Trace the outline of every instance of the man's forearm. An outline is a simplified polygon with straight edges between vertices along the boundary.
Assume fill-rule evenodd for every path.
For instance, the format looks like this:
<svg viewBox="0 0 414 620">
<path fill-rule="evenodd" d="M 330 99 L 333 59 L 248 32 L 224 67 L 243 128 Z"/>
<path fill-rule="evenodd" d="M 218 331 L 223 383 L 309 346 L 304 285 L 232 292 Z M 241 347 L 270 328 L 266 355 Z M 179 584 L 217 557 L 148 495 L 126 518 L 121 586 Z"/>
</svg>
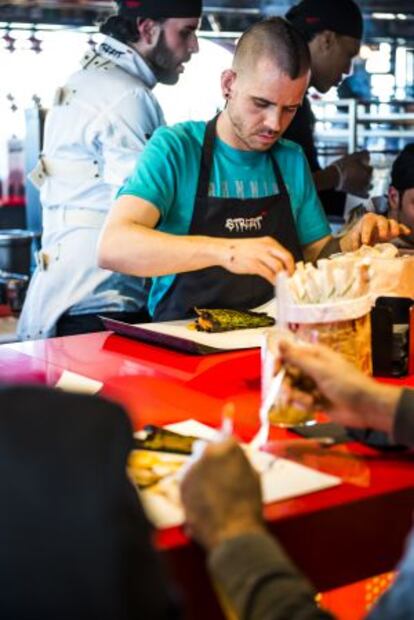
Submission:
<svg viewBox="0 0 414 620">
<path fill-rule="evenodd" d="M 321 251 L 317 257 L 317 259 L 328 258 L 334 254 L 341 253 L 341 248 L 340 241 L 337 237 L 332 237 L 323 247 Z"/>
<path fill-rule="evenodd" d="M 395 417 L 398 405 L 402 392 L 401 388 L 393 386 L 371 382 L 369 388 L 357 395 L 359 409 L 365 410 L 365 427 L 384 432 L 391 436 L 392 435 L 395 422 Z"/>
<path fill-rule="evenodd" d="M 229 240 L 202 236 L 182 236 L 169 234 L 138 225 L 120 226 L 109 234 L 104 233 L 99 250 L 99 266 L 106 269 L 140 277 L 152 277 L 198 270 L 213 266 L 223 266 L 231 252 Z"/>
</svg>

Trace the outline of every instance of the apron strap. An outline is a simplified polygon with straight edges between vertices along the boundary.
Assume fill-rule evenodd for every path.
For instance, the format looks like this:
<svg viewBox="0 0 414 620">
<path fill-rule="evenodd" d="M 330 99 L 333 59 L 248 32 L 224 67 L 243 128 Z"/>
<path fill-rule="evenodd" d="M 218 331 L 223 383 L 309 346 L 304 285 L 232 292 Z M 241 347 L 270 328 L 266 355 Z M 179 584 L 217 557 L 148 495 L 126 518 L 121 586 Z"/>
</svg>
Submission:
<svg viewBox="0 0 414 620">
<path fill-rule="evenodd" d="M 205 197 L 209 195 L 209 189 L 211 170 L 213 165 L 214 145 L 216 134 L 216 127 L 219 115 L 218 115 L 207 123 L 202 150 L 200 165 L 200 169 L 196 197 Z M 271 158 L 276 179 L 280 195 L 288 196 L 288 192 L 277 161 L 274 155 L 271 155 Z"/>
<path fill-rule="evenodd" d="M 207 123 L 201 157 L 199 178 L 196 197 L 204 197 L 209 195 L 209 188 L 210 178 L 213 161 L 214 146 L 217 121 L 219 114 Z"/>
<path fill-rule="evenodd" d="M 288 191 L 281 172 L 280 169 L 279 165 L 276 159 L 275 155 L 272 154 L 271 157 L 272 162 L 275 175 L 278 187 L 279 193 L 280 195 L 289 197 Z"/>
</svg>

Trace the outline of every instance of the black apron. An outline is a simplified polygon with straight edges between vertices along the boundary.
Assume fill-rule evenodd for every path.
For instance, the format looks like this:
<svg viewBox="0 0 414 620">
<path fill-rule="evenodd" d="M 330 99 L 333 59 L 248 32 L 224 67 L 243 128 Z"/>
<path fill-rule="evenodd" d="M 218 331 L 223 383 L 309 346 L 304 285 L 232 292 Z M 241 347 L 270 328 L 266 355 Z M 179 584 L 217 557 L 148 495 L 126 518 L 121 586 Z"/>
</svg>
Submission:
<svg viewBox="0 0 414 620">
<path fill-rule="evenodd" d="M 267 236 L 271 236 L 290 251 L 296 261 L 304 259 L 297 234 L 289 196 L 275 157 L 271 156 L 275 175 L 280 193 L 260 199 L 217 198 L 208 196 L 213 159 L 217 117 L 207 124 L 202 152 L 198 185 L 189 235 L 200 235 L 233 239 L 257 238 Z M 268 301 L 274 296 L 274 287 L 260 276 L 234 274 L 221 267 L 212 267 L 196 271 L 178 274 L 170 288 L 155 309 L 153 320 L 158 321 L 181 319 L 194 316 L 194 307 L 205 308 L 224 308 L 244 310 L 259 306 Z"/>
</svg>

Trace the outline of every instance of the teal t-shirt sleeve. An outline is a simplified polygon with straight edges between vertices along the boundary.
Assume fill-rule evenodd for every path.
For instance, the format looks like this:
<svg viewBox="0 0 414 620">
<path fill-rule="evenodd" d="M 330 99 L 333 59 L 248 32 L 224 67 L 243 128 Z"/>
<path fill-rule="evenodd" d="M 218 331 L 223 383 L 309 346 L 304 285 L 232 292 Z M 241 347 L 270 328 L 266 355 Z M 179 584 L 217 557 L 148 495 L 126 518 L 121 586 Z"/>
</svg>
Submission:
<svg viewBox="0 0 414 620">
<path fill-rule="evenodd" d="M 301 190 L 296 196 L 297 204 L 296 221 L 299 240 L 302 246 L 309 244 L 331 234 L 331 230 L 325 213 L 317 193 L 311 172 L 307 160 L 301 148 L 298 153 L 297 172 L 298 185 Z"/>
<path fill-rule="evenodd" d="M 165 217 L 175 200 L 176 182 L 176 166 L 174 160 L 174 151 L 171 131 L 164 126 L 156 130 L 140 156 L 133 173 L 119 191 L 117 197 L 132 195 L 152 203 L 160 212 L 161 218 Z"/>
</svg>

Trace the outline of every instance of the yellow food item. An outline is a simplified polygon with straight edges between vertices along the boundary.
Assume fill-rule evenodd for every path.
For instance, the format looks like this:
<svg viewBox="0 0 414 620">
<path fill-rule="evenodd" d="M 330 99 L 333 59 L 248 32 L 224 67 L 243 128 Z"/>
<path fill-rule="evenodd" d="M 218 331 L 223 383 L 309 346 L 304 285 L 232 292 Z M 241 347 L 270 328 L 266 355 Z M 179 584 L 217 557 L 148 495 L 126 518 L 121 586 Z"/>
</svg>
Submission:
<svg viewBox="0 0 414 620">
<path fill-rule="evenodd" d="M 301 408 L 290 405 L 279 404 L 272 407 L 269 413 L 269 423 L 282 427 L 288 427 L 305 424 L 313 420 L 314 416 L 313 410 L 301 409 Z"/>
<path fill-rule="evenodd" d="M 315 411 L 327 405 L 317 388 L 315 382 L 296 367 L 291 365 L 285 365 L 285 373 L 277 400 L 274 403 L 269 413 L 269 422 L 277 426 L 286 427 L 305 424 L 313 421 Z M 298 399 L 300 393 L 304 395 L 305 400 L 299 403 Z"/>
<path fill-rule="evenodd" d="M 269 327 L 274 325 L 275 319 L 266 314 L 247 310 L 243 311 L 231 309 L 201 309 L 196 307 L 194 310 L 198 316 L 195 322 L 196 331 L 216 333 L 242 329 L 252 329 L 262 327 Z"/>
<path fill-rule="evenodd" d="M 140 450 L 133 450 L 130 454 L 127 467 L 128 473 L 133 483 L 142 489 L 147 488 L 154 485 L 166 477 L 177 472 L 185 463 L 185 459 L 164 454 Z"/>
</svg>

